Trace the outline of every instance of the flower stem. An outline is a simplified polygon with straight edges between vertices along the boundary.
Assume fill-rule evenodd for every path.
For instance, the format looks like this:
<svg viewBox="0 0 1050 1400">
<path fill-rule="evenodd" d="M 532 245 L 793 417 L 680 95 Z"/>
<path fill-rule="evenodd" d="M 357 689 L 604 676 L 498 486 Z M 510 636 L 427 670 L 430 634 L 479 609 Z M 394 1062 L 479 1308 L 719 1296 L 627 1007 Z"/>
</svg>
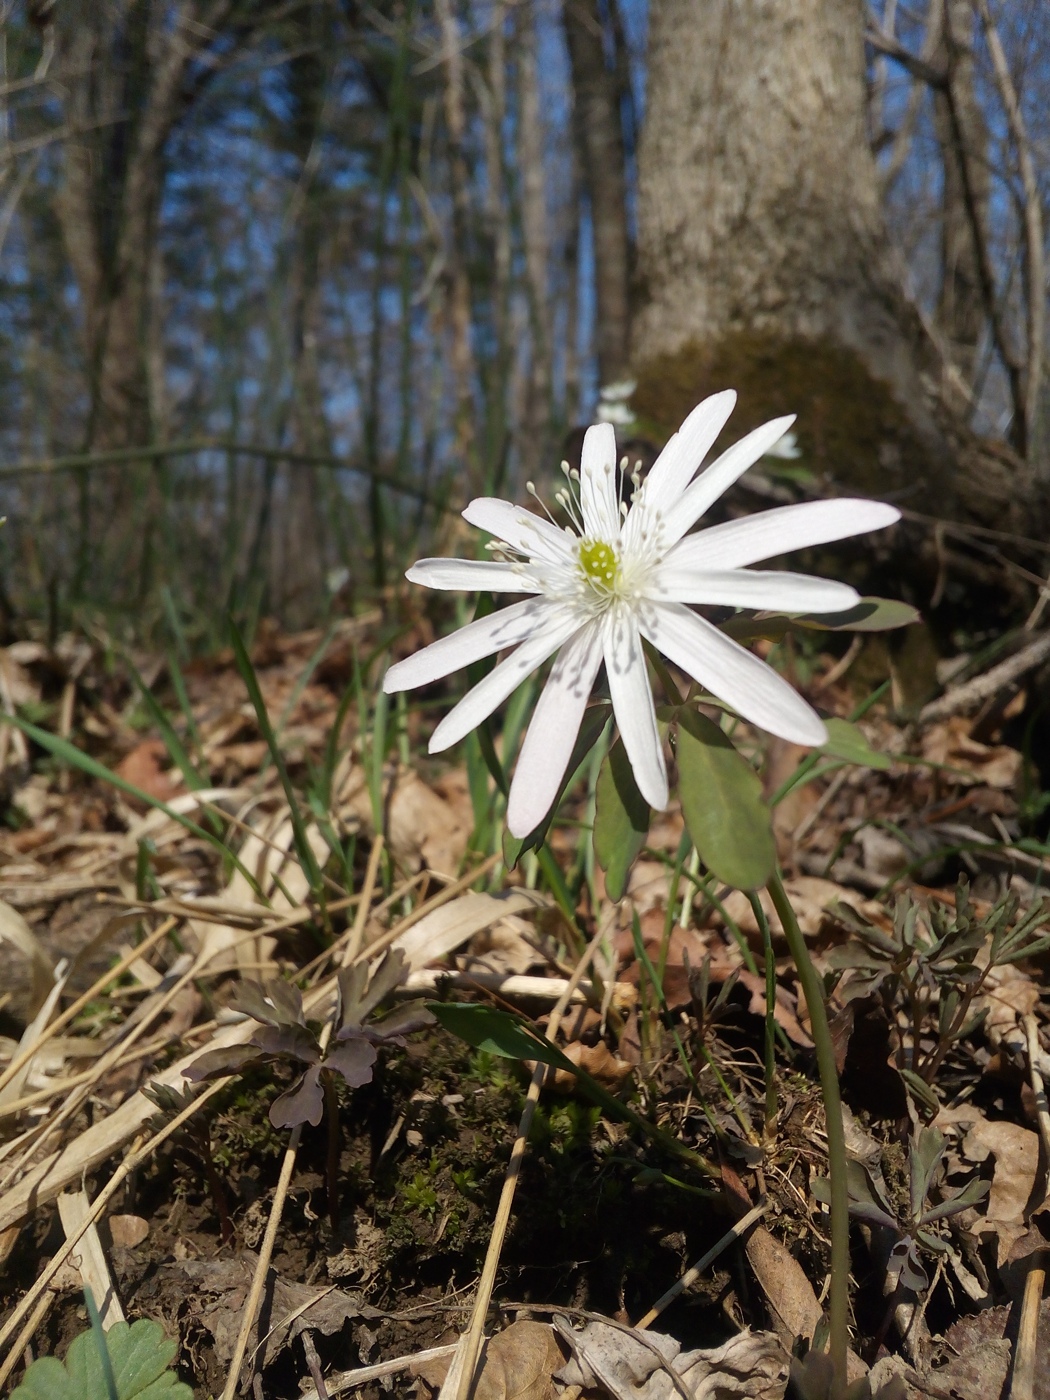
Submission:
<svg viewBox="0 0 1050 1400">
<path fill-rule="evenodd" d="M 782 925 L 808 1007 L 825 1107 L 831 1202 L 831 1270 L 829 1294 L 830 1354 L 836 1379 L 844 1386 L 846 1377 L 850 1259 L 849 1248 L 849 1205 L 846 1152 L 838 1074 L 827 1015 L 823 985 L 811 958 L 779 873 L 775 872 L 767 887 Z"/>
</svg>

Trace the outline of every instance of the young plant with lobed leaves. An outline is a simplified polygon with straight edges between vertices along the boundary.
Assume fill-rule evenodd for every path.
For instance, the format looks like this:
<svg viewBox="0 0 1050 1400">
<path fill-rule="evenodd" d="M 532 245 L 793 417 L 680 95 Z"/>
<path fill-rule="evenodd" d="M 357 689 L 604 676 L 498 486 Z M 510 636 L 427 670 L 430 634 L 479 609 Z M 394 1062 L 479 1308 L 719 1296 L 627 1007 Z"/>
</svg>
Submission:
<svg viewBox="0 0 1050 1400">
<path fill-rule="evenodd" d="M 898 1068 L 915 1096 L 933 1113 L 938 1109 L 935 1076 L 954 1045 L 977 1032 L 984 1016 L 971 1010 L 995 968 L 1033 957 L 1050 947 L 1050 903 L 1041 900 L 1019 918 L 1019 899 L 1009 892 L 982 916 L 974 906 L 966 880 L 959 880 L 953 907 L 934 899 L 921 906 L 909 891 L 898 898 L 890 934 L 843 905 L 836 906 L 836 915 L 855 935 L 849 943 L 830 952 L 829 963 L 844 973 L 838 994 L 848 1002 L 867 997 L 879 997 L 892 1024 L 902 1017 L 907 1027 L 906 1041 L 900 1046 Z"/>
<path fill-rule="evenodd" d="M 851 1161 L 849 1170 L 851 1215 L 884 1231 L 892 1243 L 886 1256 L 884 1293 L 888 1296 L 904 1293 L 915 1296 L 925 1293 L 930 1284 L 923 1257 L 948 1253 L 951 1244 L 941 1231 L 943 1222 L 978 1203 L 988 1193 L 989 1183 L 976 1177 L 954 1195 L 944 1195 L 938 1184 L 946 1140 L 938 1128 L 920 1126 L 909 1148 L 908 1210 L 903 1215 L 893 1209 L 883 1184 L 858 1162 Z M 818 1200 L 829 1200 L 827 1181 L 814 1182 L 814 1193 Z M 937 1186 L 937 1198 L 930 1200 Z"/>
<path fill-rule="evenodd" d="M 272 981 L 264 985 L 247 982 L 239 984 L 232 1006 L 261 1023 L 247 1044 L 205 1052 L 183 1072 L 194 1083 L 240 1072 L 253 1065 L 285 1065 L 296 1075 L 295 1082 L 272 1103 L 268 1117 L 275 1128 L 288 1128 L 303 1124 L 319 1125 L 324 1112 L 325 1084 L 338 1074 L 351 1089 L 370 1083 L 380 1046 L 406 1046 L 406 1035 L 431 1023 L 434 1018 L 418 999 L 401 1005 L 379 1020 L 375 1015 L 380 1005 L 400 983 L 403 975 L 403 955 L 399 950 L 387 952 L 371 976 L 362 962 L 339 973 L 334 1035 L 327 1047 L 323 1045 L 321 1023 L 306 1022 L 300 990 L 288 982 Z"/>
</svg>

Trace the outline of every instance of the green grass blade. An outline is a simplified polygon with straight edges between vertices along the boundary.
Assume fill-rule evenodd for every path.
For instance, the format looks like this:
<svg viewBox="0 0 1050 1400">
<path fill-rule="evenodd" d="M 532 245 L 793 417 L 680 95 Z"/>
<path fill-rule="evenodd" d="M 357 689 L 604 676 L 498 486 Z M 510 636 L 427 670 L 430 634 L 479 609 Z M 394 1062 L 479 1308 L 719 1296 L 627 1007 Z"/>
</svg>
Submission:
<svg viewBox="0 0 1050 1400">
<path fill-rule="evenodd" d="M 325 904 L 325 890 L 323 877 L 307 835 L 307 830 L 297 796 L 270 720 L 254 668 L 238 629 L 231 619 L 230 630 L 236 665 L 248 692 L 261 732 L 266 743 L 286 796 L 296 850 L 312 891 L 323 911 Z"/>
<path fill-rule="evenodd" d="M 165 713 L 129 656 L 125 656 L 125 662 L 153 723 L 160 733 L 172 761 L 181 773 L 188 788 L 193 791 L 199 791 L 211 785 L 195 766 Z"/>
</svg>

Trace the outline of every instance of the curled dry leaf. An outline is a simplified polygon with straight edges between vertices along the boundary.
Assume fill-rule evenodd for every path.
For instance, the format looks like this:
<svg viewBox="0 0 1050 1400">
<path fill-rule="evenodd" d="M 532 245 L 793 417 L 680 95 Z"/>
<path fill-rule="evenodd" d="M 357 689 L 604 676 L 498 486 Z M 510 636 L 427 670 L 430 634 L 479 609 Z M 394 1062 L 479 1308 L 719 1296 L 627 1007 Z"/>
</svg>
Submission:
<svg viewBox="0 0 1050 1400">
<path fill-rule="evenodd" d="M 695 1400 L 782 1400 L 789 1369 L 789 1357 L 772 1332 L 742 1332 L 719 1348 L 681 1353 L 679 1343 L 667 1334 L 645 1332 L 592 1320 L 580 1331 L 573 1330 L 560 1317 L 555 1324 L 561 1337 L 573 1351 L 573 1358 L 556 1375 L 565 1384 L 601 1389 L 615 1400 L 671 1400 L 684 1394 Z"/>
<path fill-rule="evenodd" d="M 970 733 L 973 721 L 959 715 L 933 725 L 922 736 L 921 754 L 925 759 L 960 770 L 949 775 L 954 783 L 960 785 L 983 784 L 996 789 L 1011 790 L 1017 785 L 1022 771 L 1022 756 L 1019 751 L 1002 745 L 989 746 L 974 740 Z"/>
<path fill-rule="evenodd" d="M 564 1055 L 612 1093 L 619 1092 L 633 1071 L 633 1065 L 615 1056 L 602 1041 L 592 1046 L 576 1040 L 563 1047 Z M 550 1067 L 544 1081 L 545 1086 L 561 1093 L 571 1093 L 575 1090 L 576 1078 L 567 1071 L 556 1067 Z M 534 1072 L 535 1062 L 527 1061 L 527 1067 Z"/>
</svg>

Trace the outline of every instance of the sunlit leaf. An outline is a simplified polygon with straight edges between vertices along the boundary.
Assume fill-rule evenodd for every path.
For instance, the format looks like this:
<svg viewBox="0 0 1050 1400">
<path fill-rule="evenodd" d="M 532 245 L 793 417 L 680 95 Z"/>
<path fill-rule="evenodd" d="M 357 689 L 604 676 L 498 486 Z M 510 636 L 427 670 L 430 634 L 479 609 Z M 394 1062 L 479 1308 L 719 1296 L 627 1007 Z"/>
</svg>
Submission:
<svg viewBox="0 0 1050 1400">
<path fill-rule="evenodd" d="M 858 726 L 840 718 L 829 718 L 825 723 L 829 736 L 828 742 L 822 748 L 821 753 L 871 768 L 885 770 L 891 767 L 891 758 L 871 748 L 862 730 Z"/>
<path fill-rule="evenodd" d="M 575 1072 L 577 1067 L 549 1042 L 531 1032 L 523 1021 L 505 1012 L 481 1005 L 431 1002 L 427 1006 L 440 1024 L 471 1046 L 488 1053 L 516 1060 L 536 1060 Z"/>
<path fill-rule="evenodd" d="M 326 1055 L 323 1069 L 335 1071 L 343 1077 L 349 1087 L 359 1087 L 371 1081 L 373 1069 L 377 1056 L 377 1051 L 374 1045 L 360 1037 L 341 1042 Z"/>
<path fill-rule="evenodd" d="M 638 790 L 622 740 L 617 739 L 602 764 L 596 790 L 596 811 L 593 838 L 596 858 L 606 875 L 606 890 L 610 900 L 619 901 L 626 889 L 630 868 L 644 845 L 649 831 L 651 809 Z"/>
<path fill-rule="evenodd" d="M 776 857 L 771 810 L 763 798 L 761 780 L 718 726 L 695 710 L 682 709 L 678 716 L 677 758 L 679 773 L 679 790 L 686 827 L 704 863 L 722 882 L 747 891 L 764 885 L 773 875 Z"/>
<path fill-rule="evenodd" d="M 131 1324 L 119 1321 L 107 1330 L 105 1341 L 119 1400 L 192 1400 L 192 1391 L 169 1368 L 176 1351 L 176 1342 L 166 1338 L 160 1325 L 150 1319 L 140 1319 Z M 76 1337 L 70 1345 L 64 1364 L 54 1357 L 41 1357 L 30 1366 L 22 1382 L 12 1394 L 12 1400 L 111 1400 L 99 1348 L 99 1338 L 90 1329 Z"/>
<path fill-rule="evenodd" d="M 192 1082 L 196 1082 L 235 1073 L 251 1061 L 259 1058 L 260 1053 L 256 1047 L 248 1045 L 241 1045 L 222 1048 L 204 1052 L 183 1070 L 183 1075 Z"/>
</svg>

